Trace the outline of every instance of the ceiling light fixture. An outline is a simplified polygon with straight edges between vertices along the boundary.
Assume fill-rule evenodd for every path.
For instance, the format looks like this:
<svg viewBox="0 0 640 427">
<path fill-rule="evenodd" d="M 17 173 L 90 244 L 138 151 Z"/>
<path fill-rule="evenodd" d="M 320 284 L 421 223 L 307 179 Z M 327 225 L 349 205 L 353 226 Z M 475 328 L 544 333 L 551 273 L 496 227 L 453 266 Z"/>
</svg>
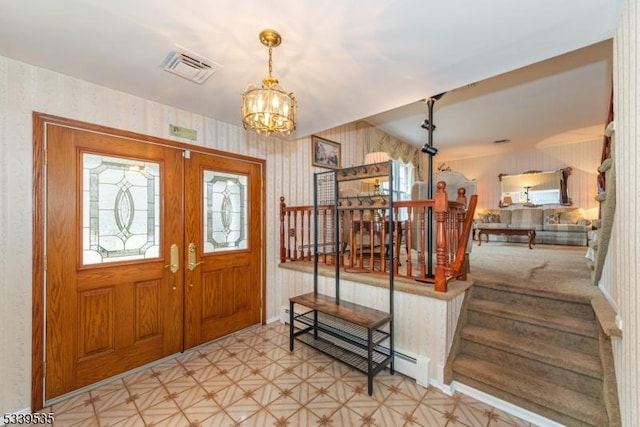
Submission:
<svg viewBox="0 0 640 427">
<path fill-rule="evenodd" d="M 242 98 L 242 118 L 244 128 L 254 130 L 259 133 L 280 133 L 288 136 L 296 127 L 296 101 L 293 93 L 288 93 L 279 85 L 279 81 L 272 75 L 272 48 L 280 45 L 282 39 L 279 33 L 270 29 L 265 29 L 260 33 L 259 38 L 262 44 L 269 48 L 269 58 L 268 67 L 269 75 L 263 79 L 261 87 L 252 84 L 247 87 Z"/>
</svg>

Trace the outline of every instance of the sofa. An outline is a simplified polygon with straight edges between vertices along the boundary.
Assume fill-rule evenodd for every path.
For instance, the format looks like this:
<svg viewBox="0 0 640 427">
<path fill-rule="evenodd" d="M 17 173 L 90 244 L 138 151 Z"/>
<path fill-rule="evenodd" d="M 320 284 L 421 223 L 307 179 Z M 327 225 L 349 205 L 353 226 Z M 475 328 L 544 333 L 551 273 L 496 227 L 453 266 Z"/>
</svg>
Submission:
<svg viewBox="0 0 640 427">
<path fill-rule="evenodd" d="M 586 219 L 584 210 L 580 208 L 562 207 L 564 208 L 526 208 L 504 209 L 491 209 L 477 210 L 474 221 L 474 229 L 485 228 L 502 228 L 525 229 L 533 228 L 536 233 L 535 242 L 545 244 L 587 246 L 588 240 L 588 232 L 592 229 L 590 220 Z M 527 242 L 527 236 L 507 236 L 490 234 L 489 241 L 518 242 Z"/>
</svg>

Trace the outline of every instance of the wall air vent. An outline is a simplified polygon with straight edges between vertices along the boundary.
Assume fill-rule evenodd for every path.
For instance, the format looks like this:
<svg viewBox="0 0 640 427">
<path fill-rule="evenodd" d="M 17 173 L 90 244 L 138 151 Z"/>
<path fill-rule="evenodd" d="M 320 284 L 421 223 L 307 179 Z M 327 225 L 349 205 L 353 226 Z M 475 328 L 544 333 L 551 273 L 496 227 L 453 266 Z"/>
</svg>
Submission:
<svg viewBox="0 0 640 427">
<path fill-rule="evenodd" d="M 187 50 L 176 45 L 173 50 L 169 52 L 167 56 L 161 64 L 164 70 L 199 84 L 201 84 L 214 73 L 223 67 L 222 66 L 201 56 Z"/>
</svg>

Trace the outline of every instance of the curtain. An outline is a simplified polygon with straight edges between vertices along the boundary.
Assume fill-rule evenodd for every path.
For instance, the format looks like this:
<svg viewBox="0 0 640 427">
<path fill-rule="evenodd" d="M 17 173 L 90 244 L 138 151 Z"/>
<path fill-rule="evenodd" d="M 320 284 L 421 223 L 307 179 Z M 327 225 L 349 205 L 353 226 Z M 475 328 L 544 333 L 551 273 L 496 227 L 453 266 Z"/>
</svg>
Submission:
<svg viewBox="0 0 640 427">
<path fill-rule="evenodd" d="M 362 163 L 367 153 L 374 152 L 383 151 L 387 153 L 392 160 L 400 160 L 405 163 L 412 163 L 414 167 L 414 181 L 420 181 L 422 178 L 420 157 L 421 153 L 420 149 L 391 136 L 384 132 L 368 125 L 359 130 L 360 134 L 358 140 L 361 144 L 361 156 L 358 160 Z"/>
</svg>

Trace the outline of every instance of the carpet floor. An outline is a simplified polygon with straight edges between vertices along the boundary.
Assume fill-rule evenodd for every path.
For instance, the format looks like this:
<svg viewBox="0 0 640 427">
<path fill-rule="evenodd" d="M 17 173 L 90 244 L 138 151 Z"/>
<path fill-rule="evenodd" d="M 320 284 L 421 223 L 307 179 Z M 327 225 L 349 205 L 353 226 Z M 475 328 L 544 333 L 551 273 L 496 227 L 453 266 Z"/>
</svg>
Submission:
<svg viewBox="0 0 640 427">
<path fill-rule="evenodd" d="M 587 247 L 576 246 L 548 245 L 536 245 L 530 250 L 526 244 L 514 243 L 491 242 L 478 246 L 475 241 L 470 254 L 471 276 L 475 282 L 488 283 L 508 284 L 513 287 L 519 287 L 552 294 L 591 298 L 599 292 L 596 286 L 591 285 L 591 273 L 586 256 Z"/>
</svg>

